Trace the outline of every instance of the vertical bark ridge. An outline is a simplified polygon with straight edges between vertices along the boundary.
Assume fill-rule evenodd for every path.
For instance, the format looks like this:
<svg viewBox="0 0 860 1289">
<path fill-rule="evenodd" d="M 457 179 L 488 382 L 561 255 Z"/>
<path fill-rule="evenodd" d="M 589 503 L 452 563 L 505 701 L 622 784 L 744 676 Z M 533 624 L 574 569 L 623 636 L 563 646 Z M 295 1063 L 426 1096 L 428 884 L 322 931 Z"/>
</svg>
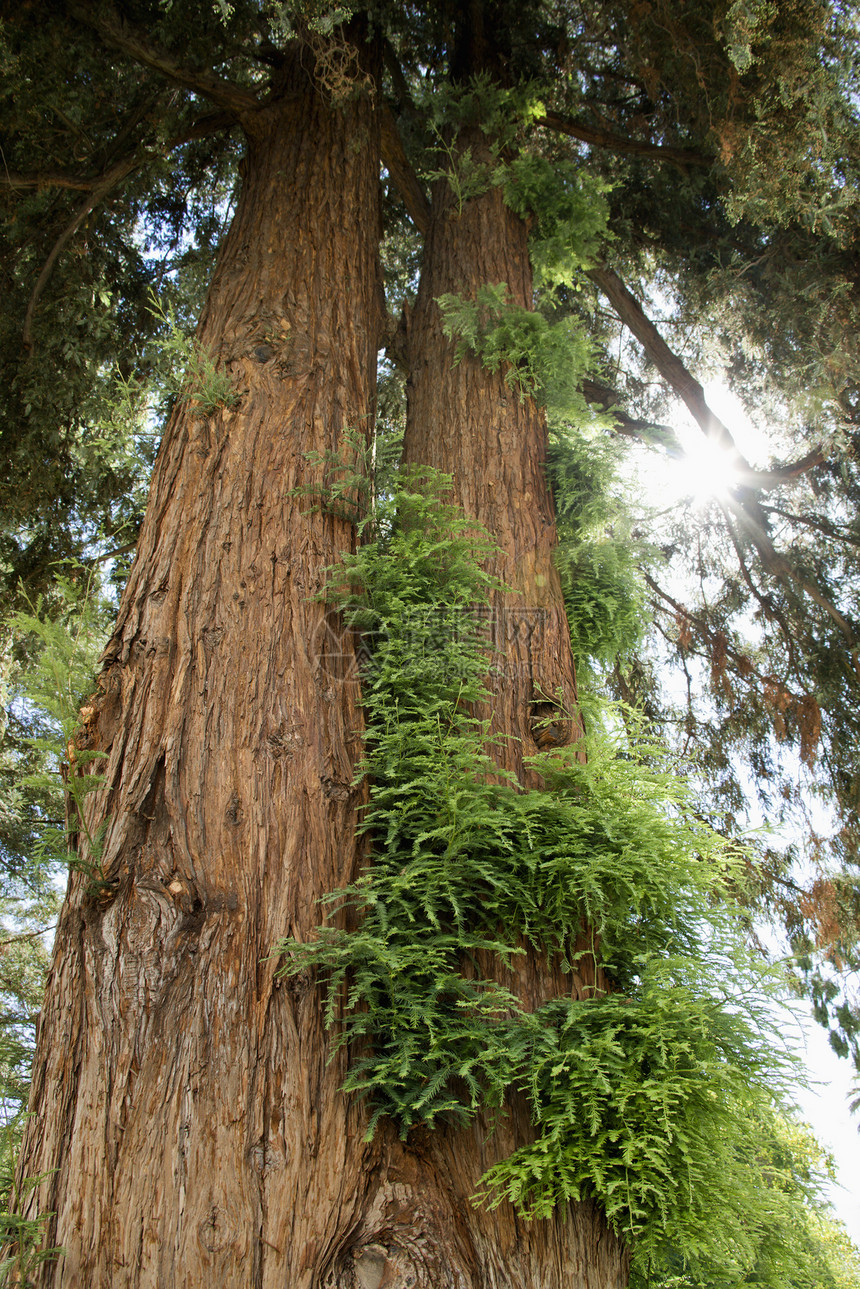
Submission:
<svg viewBox="0 0 860 1289">
<path fill-rule="evenodd" d="M 56 1211 L 51 1234 L 67 1255 L 43 1273 L 43 1284 L 106 1289 L 110 1286 L 312 1286 L 343 1241 L 362 1193 L 361 1114 L 337 1092 L 343 1062 L 328 1065 L 320 1002 L 311 981 L 277 982 L 270 947 L 286 932 L 306 939 L 319 920 L 318 897 L 351 879 L 356 865 L 354 769 L 360 746 L 361 717 L 352 642 L 317 596 L 327 568 L 353 540 L 349 525 L 312 509 L 294 490 L 321 476 L 306 454 L 338 450 L 348 428 L 363 429 L 372 410 L 376 354 L 378 147 L 375 111 L 367 95 L 333 109 L 315 88 L 304 57 L 287 77 L 282 97 L 244 122 L 248 143 L 242 192 L 199 328 L 199 340 L 230 375 L 240 401 L 205 416 L 189 401 L 179 402 L 164 435 L 136 560 L 104 660 L 100 696 L 90 705 L 78 745 L 106 752 L 107 791 L 88 802 L 92 827 L 106 820 L 103 894 L 94 896 L 84 875 L 73 875 L 62 915 L 42 1022 L 22 1171 L 29 1176 L 53 1169 L 32 1205 Z"/>
<path fill-rule="evenodd" d="M 554 507 L 546 473 L 547 429 L 544 411 L 507 385 L 504 371 L 490 372 L 473 355 L 454 363 L 454 346 L 444 337 L 438 297 L 448 292 L 474 299 L 479 286 L 504 282 L 513 305 L 534 307 L 526 225 L 505 206 L 501 189 L 494 188 L 459 207 L 446 180 L 436 184 L 419 290 L 408 336 L 409 366 L 407 425 L 403 458 L 451 473 L 453 498 L 487 530 L 500 551 L 489 568 L 510 590 L 495 595 L 490 611 L 500 664 L 489 677 L 491 731 L 505 738 L 492 755 L 528 789 L 541 781 L 524 760 L 538 751 L 542 718 L 552 717 L 555 702 L 561 709 L 552 729 L 557 742 L 574 743 L 581 737 L 574 663 L 559 576 L 553 560 L 557 540 Z M 467 1201 L 481 1173 L 535 1137 L 525 1099 L 512 1095 L 501 1119 L 479 1118 L 467 1133 L 444 1130 L 433 1135 L 429 1147 L 435 1160 L 444 1159 L 454 1193 L 463 1196 L 461 1210 L 475 1261 L 482 1268 L 477 1283 L 499 1289 L 533 1285 L 546 1289 L 565 1289 L 569 1286 L 620 1289 L 627 1281 L 627 1255 L 592 1204 L 569 1205 L 544 1222 L 523 1222 L 505 1204 L 494 1213 L 469 1210 Z M 557 995 L 587 996 L 606 981 L 586 964 L 573 977 L 530 951 L 512 972 L 487 959 L 479 967 L 515 992 L 531 1010 Z M 480 160 L 487 143 L 478 130 L 462 133 L 457 143 Z"/>
<path fill-rule="evenodd" d="M 438 297 L 450 293 L 473 299 L 479 286 L 506 283 L 512 305 L 534 307 L 526 225 L 506 207 L 499 187 L 465 203 L 461 211 L 446 180 L 436 184 L 419 291 L 409 330 L 408 412 L 403 458 L 453 474 L 453 498 L 486 529 L 500 550 L 490 569 L 511 590 L 495 596 L 491 610 L 498 665 L 490 679 L 492 732 L 508 736 L 496 758 L 527 786 L 535 781 L 523 759 L 538 752 L 535 736 L 558 703 L 558 719 L 548 737 L 574 744 L 582 733 L 577 711 L 575 675 L 560 581 L 552 556 L 557 544 L 554 507 L 546 472 L 547 430 L 544 411 L 506 382 L 504 369 L 491 373 L 471 354 L 454 365 L 454 346 L 444 337 Z M 480 159 L 487 143 L 477 131 L 462 136 L 460 143 Z"/>
</svg>

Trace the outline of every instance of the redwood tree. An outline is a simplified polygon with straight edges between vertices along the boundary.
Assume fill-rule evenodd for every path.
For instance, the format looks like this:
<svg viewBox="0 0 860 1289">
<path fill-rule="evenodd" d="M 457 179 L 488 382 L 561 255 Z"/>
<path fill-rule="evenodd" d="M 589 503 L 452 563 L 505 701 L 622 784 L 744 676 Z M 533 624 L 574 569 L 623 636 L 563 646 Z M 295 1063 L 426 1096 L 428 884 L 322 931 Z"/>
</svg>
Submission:
<svg viewBox="0 0 860 1289">
<path fill-rule="evenodd" d="M 390 1122 L 365 1142 L 366 1110 L 340 1093 L 347 1053 L 333 1053 L 312 975 L 278 979 L 270 950 L 281 936 L 312 940 L 323 894 L 351 883 L 365 854 L 355 829 L 366 790 L 356 784 L 362 723 L 356 638 L 322 596 L 329 567 L 357 541 L 354 525 L 318 499 L 333 458 L 350 459 L 373 433 L 377 350 L 385 343 L 409 369 L 404 458 L 451 474 L 453 497 L 496 543 L 495 641 L 505 655 L 491 680 L 488 712 L 499 764 L 525 789 L 540 781 L 527 758 L 543 744 L 574 745 L 582 732 L 560 574 L 544 412 L 508 359 L 490 370 L 477 353 L 456 354 L 440 296 L 476 300 L 481 287 L 506 285 L 510 305 L 530 312 L 536 303 L 528 237 L 541 212 L 516 205 L 494 177 L 465 197 L 444 173 L 426 194 L 422 169 L 506 166 L 524 145 L 474 119 L 428 130 L 421 79 L 458 89 L 479 83 L 509 93 L 536 81 L 558 101 L 531 107 L 527 121 L 623 161 L 627 210 L 609 212 L 626 235 L 637 219 L 676 266 L 674 214 L 666 212 L 666 174 L 680 172 L 701 258 L 731 247 L 758 264 L 770 174 L 755 172 L 747 192 L 725 164 L 729 131 L 760 117 L 760 87 L 731 99 L 738 60 L 707 5 L 660 48 L 649 24 L 640 45 L 623 9 L 603 8 L 589 19 L 538 3 L 372 7 L 348 22 L 310 6 L 278 7 L 274 27 L 253 2 L 214 15 L 205 5 L 92 5 L 62 4 L 47 37 L 28 10 L 9 29 L 23 101 L 12 191 L 37 194 L 20 217 L 43 256 L 35 266 L 26 243 L 13 280 L 22 304 L 14 389 L 23 428 L 9 460 L 86 458 L 72 415 L 52 441 L 44 394 L 23 408 L 64 300 L 117 282 L 137 221 L 164 217 L 144 194 L 166 192 L 162 156 L 181 157 L 192 190 L 204 189 L 214 159 L 241 152 L 235 212 L 210 282 L 196 335 L 198 378 L 181 391 L 163 431 L 139 542 L 99 681 L 70 754 L 72 774 L 102 759 L 106 790 L 88 796 L 43 1013 L 21 1176 L 45 1175 L 30 1209 L 55 1213 L 48 1234 L 66 1255 L 40 1272 L 45 1285 L 313 1285 L 612 1286 L 627 1282 L 627 1252 L 594 1204 L 580 1203 L 529 1224 L 509 1206 L 474 1210 L 469 1202 L 482 1173 L 535 1135 L 523 1100 L 512 1093 L 508 1117 L 487 1136 L 488 1120 L 400 1137 Z M 853 646 L 846 613 L 787 555 L 777 554 L 752 491 L 795 477 L 749 469 L 726 521 L 777 583 L 811 599 Z M 694 404 L 706 432 L 725 438 L 686 371 L 607 264 L 591 264 L 591 275 L 667 381 Z M 407 223 L 425 236 L 418 297 L 397 324 L 386 316 L 380 256 L 380 157 L 386 169 L 385 213 L 403 245 Z M 46 40 L 53 60 L 66 32 L 86 64 L 79 83 L 50 82 L 61 138 L 34 125 L 33 73 Z M 501 980 L 530 1009 L 571 989 L 570 976 L 532 951 Z M 67 537 L 122 493 L 122 472 L 109 456 L 96 462 L 104 488 L 79 515 L 64 502 Z M 63 269 L 71 245 L 114 200 L 113 244 L 92 245 L 90 269 Z M 104 326 L 81 346 L 92 381 L 101 380 L 110 335 Z M 810 224 L 803 182 L 793 210 L 780 216 L 798 241 Z M 705 33 L 709 64 L 690 85 L 683 56 Z M 37 585 L 49 537 L 15 552 Z M 582 967 L 571 992 L 586 999 L 607 982 Z M 650 253 L 636 226 L 623 245 L 632 266 Z M 618 413 L 621 432 L 650 434 L 654 419 Z M 714 132 L 698 100 L 701 83 L 726 129 Z M 577 311 L 570 280 L 544 305 Z M 592 381 L 591 401 L 615 404 L 619 393 Z M 78 172 L 63 150 L 74 136 L 87 164 Z M 206 384 L 215 370 L 229 378 L 214 401 Z M 833 383 L 849 402 L 850 371 L 836 370 Z M 811 17 L 784 51 L 815 37 Z M 76 189 L 86 195 L 72 210 L 54 197 Z M 825 460 L 808 454 L 793 473 L 802 477 Z M 127 296 L 142 326 L 140 280 Z M 740 224 L 731 234 L 724 208 L 732 197 Z M 49 488 L 34 498 L 39 515 L 53 506 Z M 36 137 L 42 147 L 33 170 L 24 156 Z M 561 163 L 556 143 L 534 148 Z M 102 106 L 116 80 L 117 111 Z"/>
<path fill-rule="evenodd" d="M 239 116 L 248 145 L 237 211 L 221 253 L 198 334 L 241 391 L 241 401 L 205 415 L 191 400 L 179 403 L 164 434 L 137 556 L 78 747 L 106 753 L 105 774 L 112 787 L 88 824 L 106 829 L 96 868 L 73 876 L 61 922 L 39 1042 L 47 1056 L 34 1086 L 35 1117 L 23 1151 L 25 1173 L 49 1173 L 47 1205 L 56 1211 L 56 1240 L 66 1248 L 57 1283 L 314 1283 L 355 1222 L 363 1159 L 349 1107 L 336 1094 L 339 1070 L 327 1067 L 319 1011 L 307 989 L 274 988 L 270 947 L 286 925 L 308 935 L 320 894 L 349 877 L 355 864 L 353 775 L 361 729 L 350 643 L 315 599 L 326 567 L 352 539 L 345 524 L 311 514 L 293 489 L 308 476 L 307 453 L 338 448 L 346 428 L 364 423 L 372 408 L 378 319 L 376 145 L 371 100 L 366 94 L 335 112 L 298 58 L 285 67 L 272 100 Z"/>
<path fill-rule="evenodd" d="M 624 1251 L 591 1206 L 530 1229 L 508 1211 L 476 1214 L 468 1205 L 479 1174 L 531 1135 L 524 1112 L 485 1144 L 484 1128 L 401 1145 L 390 1130 L 366 1147 L 359 1113 L 338 1092 L 343 1063 L 328 1064 L 318 996 L 307 982 L 277 983 L 270 950 L 280 934 L 310 939 L 320 896 L 354 876 L 360 714 L 352 638 L 318 600 L 326 569 L 353 540 L 346 524 L 310 511 L 301 491 L 314 485 L 309 456 L 350 451 L 347 430 L 366 427 L 372 413 L 376 342 L 380 331 L 376 250 L 378 125 L 369 68 L 336 65 L 354 49 L 343 39 L 320 51 L 307 47 L 281 70 L 273 101 L 240 109 L 238 120 L 248 140 L 237 211 L 219 258 L 197 337 L 241 393 L 207 416 L 193 397 L 179 404 L 165 430 L 135 562 L 76 750 L 104 754 L 109 791 L 87 821 L 88 835 L 106 829 L 96 860 L 84 843 L 62 916 L 39 1041 L 48 1058 L 40 1067 L 20 1165 L 25 1175 L 49 1174 L 38 1205 L 57 1211 L 50 1238 L 66 1250 L 53 1273 L 54 1283 L 305 1284 L 495 1284 L 545 1280 L 607 1286 L 627 1280 Z M 526 458 L 500 497 L 491 531 L 504 541 L 507 506 L 523 513 L 540 496 L 539 544 L 516 591 L 532 613 L 551 603 L 551 622 L 513 663 L 496 705 L 499 728 L 516 733 L 535 721 L 525 654 L 541 648 L 550 694 L 566 671 L 566 723 L 576 695 L 553 546 L 552 508 L 544 476 L 545 423 L 535 407 L 505 396 Z M 497 242 L 529 285 L 525 228 L 509 252 L 504 228 Z M 486 393 L 479 363 L 472 362 L 471 412 L 473 424 Z M 461 463 L 474 471 L 489 457 L 466 432 Z M 438 376 L 448 365 L 439 334 L 424 362 Z M 332 108 L 336 74 L 353 75 L 350 99 Z M 522 537 L 508 544 L 519 565 Z M 532 997 L 552 990 L 533 979 Z M 556 593 L 531 594 L 545 581 Z"/>
</svg>

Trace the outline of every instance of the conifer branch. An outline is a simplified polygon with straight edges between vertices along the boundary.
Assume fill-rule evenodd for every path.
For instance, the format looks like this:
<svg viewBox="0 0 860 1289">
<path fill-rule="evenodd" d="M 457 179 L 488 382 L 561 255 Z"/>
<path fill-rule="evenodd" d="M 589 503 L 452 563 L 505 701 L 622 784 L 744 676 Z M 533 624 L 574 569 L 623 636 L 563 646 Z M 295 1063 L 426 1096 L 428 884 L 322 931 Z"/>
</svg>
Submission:
<svg viewBox="0 0 860 1289">
<path fill-rule="evenodd" d="M 399 57 L 389 39 L 383 38 L 382 44 L 383 60 L 386 69 L 390 75 L 394 90 L 395 97 L 401 110 L 412 119 L 416 120 L 420 118 L 420 114 L 412 97 Z"/>
<path fill-rule="evenodd" d="M 189 68 L 180 64 L 171 53 L 149 43 L 143 34 L 107 4 L 89 4 L 76 0 L 67 0 L 67 12 L 78 21 L 95 31 L 105 44 L 125 54 L 142 65 L 186 89 L 203 96 L 220 108 L 229 111 L 236 117 L 259 108 L 259 100 L 253 92 L 222 78 L 207 70 Z"/>
<path fill-rule="evenodd" d="M 54 266 L 67 243 L 73 237 L 89 214 L 98 206 L 112 189 L 137 166 L 136 158 L 126 158 L 111 169 L 102 179 L 60 234 L 43 266 L 30 297 L 26 311 L 22 334 L 23 345 L 27 348 L 32 347 L 32 326 L 36 308 L 53 271 Z"/>
<path fill-rule="evenodd" d="M 53 171 L 23 173 L 4 170 L 0 175 L 0 187 L 11 189 L 44 189 L 53 187 L 79 191 L 91 191 L 99 180 L 82 176 Z"/>
<path fill-rule="evenodd" d="M 91 181 L 91 194 L 62 231 L 43 266 L 29 300 L 22 332 L 22 341 L 26 348 L 32 347 L 32 324 L 38 304 L 61 252 L 87 217 L 120 182 L 155 154 L 151 149 L 139 149 L 120 160 L 113 166 Z M 183 144 L 219 131 L 233 124 L 233 115 L 225 113 L 210 113 L 195 122 L 160 148 L 158 152 L 169 152 Z"/>
<path fill-rule="evenodd" d="M 759 534 L 752 539 L 767 571 L 780 581 L 792 581 L 804 592 L 827 614 L 840 630 L 849 648 L 856 654 L 857 639 L 851 626 L 829 598 L 820 589 L 816 584 L 804 575 L 783 556 L 779 555 L 770 539 L 766 535 L 764 541 Z M 744 513 L 738 507 L 738 513 Z"/>
<path fill-rule="evenodd" d="M 771 598 L 757 587 L 747 563 L 740 537 L 727 509 L 722 507 L 731 542 L 734 548 L 742 578 L 752 596 L 759 606 L 765 618 L 776 622 L 781 629 L 788 657 L 789 666 L 793 672 L 800 674 L 795 653 L 793 636 L 788 623 Z"/>
<path fill-rule="evenodd" d="M 706 620 L 703 615 L 688 608 L 669 593 L 643 568 L 641 572 L 643 579 L 656 598 L 651 602 L 656 612 L 666 611 L 665 606 L 671 609 L 677 619 L 681 619 L 692 625 L 703 639 L 713 640 L 716 633 Z M 726 655 L 734 661 L 737 666 L 737 676 L 743 679 L 754 680 L 764 683 L 766 677 L 751 661 L 749 657 L 733 647 L 730 642 L 726 641 Z M 668 643 L 673 643 L 668 636 L 664 635 Z"/>
<path fill-rule="evenodd" d="M 589 379 L 584 379 L 581 386 L 583 396 L 588 403 L 599 406 L 613 417 L 615 431 L 626 437 L 636 438 L 641 441 L 652 445 L 656 442 L 669 449 L 671 455 L 683 455 L 683 450 L 671 427 L 648 420 L 633 418 L 619 407 L 621 396 L 616 390 Z"/>
<path fill-rule="evenodd" d="M 856 650 L 857 641 L 853 628 L 828 597 L 789 560 L 778 552 L 767 529 L 765 514 L 757 501 L 752 496 L 729 497 L 725 504 L 737 520 L 740 530 L 753 546 L 762 562 L 764 569 L 773 577 L 784 585 L 794 584 L 825 612 L 837 626 L 851 649 Z"/>
<path fill-rule="evenodd" d="M 819 532 L 837 542 L 843 542 L 850 545 L 860 547 L 860 537 L 848 531 L 838 528 L 819 516 L 814 517 L 795 513 L 775 505 L 762 505 L 762 510 L 769 515 L 775 515 L 791 523 Z"/>
<path fill-rule="evenodd" d="M 85 192 L 93 192 L 104 184 L 119 166 L 131 157 L 129 153 L 125 158 L 106 170 L 90 175 L 59 171 L 14 172 L 6 170 L 0 173 L 0 187 L 11 189 L 38 189 L 57 188 Z M 170 151 L 186 143 L 203 138 L 230 128 L 236 120 L 231 112 L 213 112 L 201 116 L 186 129 L 172 138 L 162 147 L 161 151 Z M 136 164 L 141 164 L 147 155 L 138 151 Z"/>
<path fill-rule="evenodd" d="M 56 929 L 57 924 L 55 923 L 31 932 L 12 935 L 4 940 L 0 941 L 0 949 L 6 948 L 11 944 L 19 942 L 23 942 L 35 939 Z"/>
<path fill-rule="evenodd" d="M 605 265 L 589 270 L 588 275 L 609 300 L 618 317 L 637 339 L 662 376 L 685 404 L 706 436 L 730 455 L 740 486 L 758 491 L 773 489 L 823 463 L 825 457 L 818 447 L 797 461 L 765 471 L 757 470 L 740 451 L 729 429 L 708 405 L 702 385 L 695 379 L 681 360 L 668 345 L 645 313 L 640 303 L 618 275 Z"/>
<path fill-rule="evenodd" d="M 666 161 L 686 170 L 689 166 L 706 167 L 712 163 L 701 153 L 668 145 L 660 145 L 634 139 L 560 115 L 550 111 L 535 119 L 535 124 L 569 136 L 590 145 L 627 155 L 642 156 L 659 161 Z"/>
</svg>

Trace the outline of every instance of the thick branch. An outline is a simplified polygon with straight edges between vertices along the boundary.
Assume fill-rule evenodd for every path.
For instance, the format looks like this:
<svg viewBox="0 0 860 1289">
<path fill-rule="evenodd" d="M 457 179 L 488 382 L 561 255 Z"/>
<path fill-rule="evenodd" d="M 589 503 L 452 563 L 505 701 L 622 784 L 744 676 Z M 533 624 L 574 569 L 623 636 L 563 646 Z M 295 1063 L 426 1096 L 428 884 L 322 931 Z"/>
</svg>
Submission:
<svg viewBox="0 0 860 1289">
<path fill-rule="evenodd" d="M 778 552 L 768 531 L 765 514 L 759 502 L 750 494 L 742 495 L 744 490 L 739 490 L 741 495 L 729 496 L 724 504 L 727 510 L 732 512 L 741 530 L 755 549 L 766 571 L 784 585 L 793 584 L 812 599 L 831 619 L 837 626 L 852 650 L 856 648 L 856 638 L 852 627 L 828 597 L 784 556 Z"/>
<path fill-rule="evenodd" d="M 815 449 L 797 461 L 765 471 L 757 470 L 740 451 L 729 429 L 707 404 L 703 388 L 664 340 L 634 295 L 615 272 L 603 266 L 590 270 L 588 275 L 609 300 L 619 318 L 637 339 L 662 376 L 685 404 L 706 436 L 730 454 L 740 487 L 761 491 L 779 487 L 788 480 L 806 473 L 824 461 L 821 449 Z"/>
<path fill-rule="evenodd" d="M 548 112 L 534 120 L 537 125 L 562 133 L 593 146 L 605 148 L 616 153 L 647 157 L 654 160 L 668 162 L 685 169 L 690 166 L 705 167 L 711 164 L 707 157 L 694 151 L 634 139 L 562 116 L 554 112 Z"/>
<path fill-rule="evenodd" d="M 729 453 L 739 477 L 736 495 L 729 497 L 725 504 L 738 521 L 741 530 L 756 550 L 766 571 L 783 583 L 793 583 L 822 608 L 837 626 L 851 648 L 855 647 L 854 632 L 845 618 L 822 591 L 777 551 L 768 532 L 764 513 L 752 493 L 752 489 L 775 487 L 786 480 L 810 469 L 823 459 L 817 449 L 798 462 L 770 472 L 756 471 L 739 450 L 729 430 L 708 406 L 703 389 L 666 343 L 633 294 L 612 270 L 601 267 L 589 270 L 589 276 L 608 298 L 621 321 L 630 329 L 660 373 L 684 402 L 705 434 Z"/>
<path fill-rule="evenodd" d="M 398 190 L 410 217 L 418 230 L 424 234 L 428 231 L 430 219 L 430 203 L 404 150 L 393 113 L 384 104 L 380 111 L 381 154 L 383 162 Z"/>
<path fill-rule="evenodd" d="M 766 491 L 777 487 L 791 479 L 800 477 L 825 462 L 825 456 L 820 448 L 815 448 L 802 458 L 795 461 L 781 466 L 777 466 L 767 471 L 752 471 L 748 478 L 744 478 L 744 485 Z"/>
<path fill-rule="evenodd" d="M 75 19 L 94 30 L 106 44 L 120 51 L 142 65 L 193 92 L 205 97 L 217 106 L 238 116 L 259 107 L 259 100 L 251 91 L 223 79 L 209 71 L 184 67 L 168 52 L 150 44 L 142 33 L 130 24 L 108 5 L 90 5 L 77 0 L 67 0 L 67 11 Z"/>
<path fill-rule="evenodd" d="M 42 269 L 31 294 L 26 313 L 22 333 L 23 344 L 28 348 L 32 346 L 32 325 L 38 303 L 49 280 L 55 264 L 65 246 L 78 230 L 85 219 L 123 179 L 152 157 L 153 152 L 138 150 L 119 161 L 109 169 L 92 181 L 91 194 L 63 230 L 53 247 Z M 212 113 L 200 118 L 158 150 L 168 152 L 182 144 L 229 127 L 234 121 L 233 113 Z"/>
<path fill-rule="evenodd" d="M 665 342 L 655 326 L 646 315 L 639 302 L 616 273 L 604 266 L 591 269 L 588 275 L 609 300 L 618 317 L 637 339 L 662 376 L 686 405 L 705 434 L 714 442 L 730 453 L 737 468 L 744 472 L 753 472 L 753 468 L 740 452 L 729 430 L 708 406 L 703 388 Z"/>
</svg>

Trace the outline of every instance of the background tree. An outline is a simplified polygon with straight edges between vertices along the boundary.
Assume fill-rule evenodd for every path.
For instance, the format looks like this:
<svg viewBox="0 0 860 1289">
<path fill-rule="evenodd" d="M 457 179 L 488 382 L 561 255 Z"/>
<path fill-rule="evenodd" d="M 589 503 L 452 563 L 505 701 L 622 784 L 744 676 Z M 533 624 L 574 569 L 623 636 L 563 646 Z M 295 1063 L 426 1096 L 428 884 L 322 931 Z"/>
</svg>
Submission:
<svg viewBox="0 0 860 1289">
<path fill-rule="evenodd" d="M 756 869 L 760 904 L 778 910 L 806 957 L 823 1019 L 838 987 L 819 965 L 854 953 L 851 693 L 856 682 L 849 439 L 856 400 L 851 354 L 854 121 L 850 15 L 824 7 L 649 10 L 481 4 L 375 7 L 342 29 L 347 13 L 285 8 L 68 4 L 47 23 L 26 7 L 3 22 L 11 126 L 3 142 L 9 203 L 6 416 L 10 486 L 2 510 L 10 593 L 22 576 L 38 590 L 58 555 L 122 558 L 141 509 L 134 487 L 151 454 L 151 379 L 163 381 L 149 338 L 160 330 L 177 351 L 166 296 L 181 319 L 196 312 L 240 151 L 236 211 L 161 445 L 138 556 L 75 755 L 104 752 L 109 790 L 87 802 L 89 834 L 61 924 L 33 1103 L 47 1129 L 31 1129 L 24 1169 L 59 1168 L 43 1192 L 69 1253 L 55 1280 L 216 1276 L 368 1284 L 374 1275 L 491 1278 L 577 1274 L 589 1285 L 623 1280 L 624 1258 L 587 1205 L 530 1231 L 506 1213 L 470 1217 L 458 1205 L 493 1158 L 472 1132 L 400 1144 L 388 1128 L 366 1149 L 354 1140 L 360 1116 L 335 1095 L 343 1066 L 325 1070 L 321 1015 L 307 976 L 279 986 L 264 958 L 279 934 L 310 937 L 316 897 L 351 880 L 361 853 L 353 843 L 358 716 L 350 663 L 356 642 L 313 595 L 354 530 L 291 489 L 325 489 L 326 465 L 372 429 L 376 344 L 409 369 L 405 458 L 451 471 L 457 497 L 502 550 L 496 571 L 540 613 L 541 634 L 512 633 L 491 704 L 502 762 L 530 787 L 523 751 L 572 742 L 580 726 L 570 650 L 561 627 L 562 589 L 585 652 L 611 662 L 615 687 L 658 717 L 661 703 L 635 632 L 586 630 L 582 610 L 630 626 L 642 583 L 596 555 L 598 449 L 579 453 L 564 424 L 593 422 L 587 402 L 613 410 L 602 431 L 681 452 L 648 382 L 655 371 L 737 469 L 705 542 L 699 525 L 662 540 L 669 556 L 696 541 L 704 605 L 682 603 L 670 573 L 651 562 L 644 575 L 658 628 L 697 682 L 695 656 L 707 659 L 711 700 L 683 715 L 682 742 L 704 741 L 710 812 L 729 828 L 741 805 L 733 749 L 775 778 L 777 741 L 793 739 L 807 764 L 821 745 L 818 782 L 847 822 L 834 838 L 841 867 L 801 886 L 785 854 L 766 853 Z M 714 314 L 735 377 L 760 407 L 775 396 L 799 409 L 782 462 L 751 466 L 707 407 L 698 379 Z M 546 424 L 537 401 L 551 404 L 556 504 L 568 530 L 559 574 L 553 504 L 543 484 Z M 382 156 L 388 305 L 407 299 L 400 323 L 380 305 L 376 168 Z M 558 985 L 534 956 L 505 983 L 537 1003 Z M 671 318 L 672 347 L 648 314 L 653 291 Z M 853 1011 L 837 999 L 842 1042 L 851 1040 Z M 386 369 L 381 405 L 397 407 L 396 378 Z M 452 1236 L 394 1240 L 397 1226 Z M 426 234 L 415 310 L 416 233 Z M 494 591 L 496 609 L 512 607 L 511 591 Z M 118 416 L 114 362 L 126 393 Z"/>
</svg>

